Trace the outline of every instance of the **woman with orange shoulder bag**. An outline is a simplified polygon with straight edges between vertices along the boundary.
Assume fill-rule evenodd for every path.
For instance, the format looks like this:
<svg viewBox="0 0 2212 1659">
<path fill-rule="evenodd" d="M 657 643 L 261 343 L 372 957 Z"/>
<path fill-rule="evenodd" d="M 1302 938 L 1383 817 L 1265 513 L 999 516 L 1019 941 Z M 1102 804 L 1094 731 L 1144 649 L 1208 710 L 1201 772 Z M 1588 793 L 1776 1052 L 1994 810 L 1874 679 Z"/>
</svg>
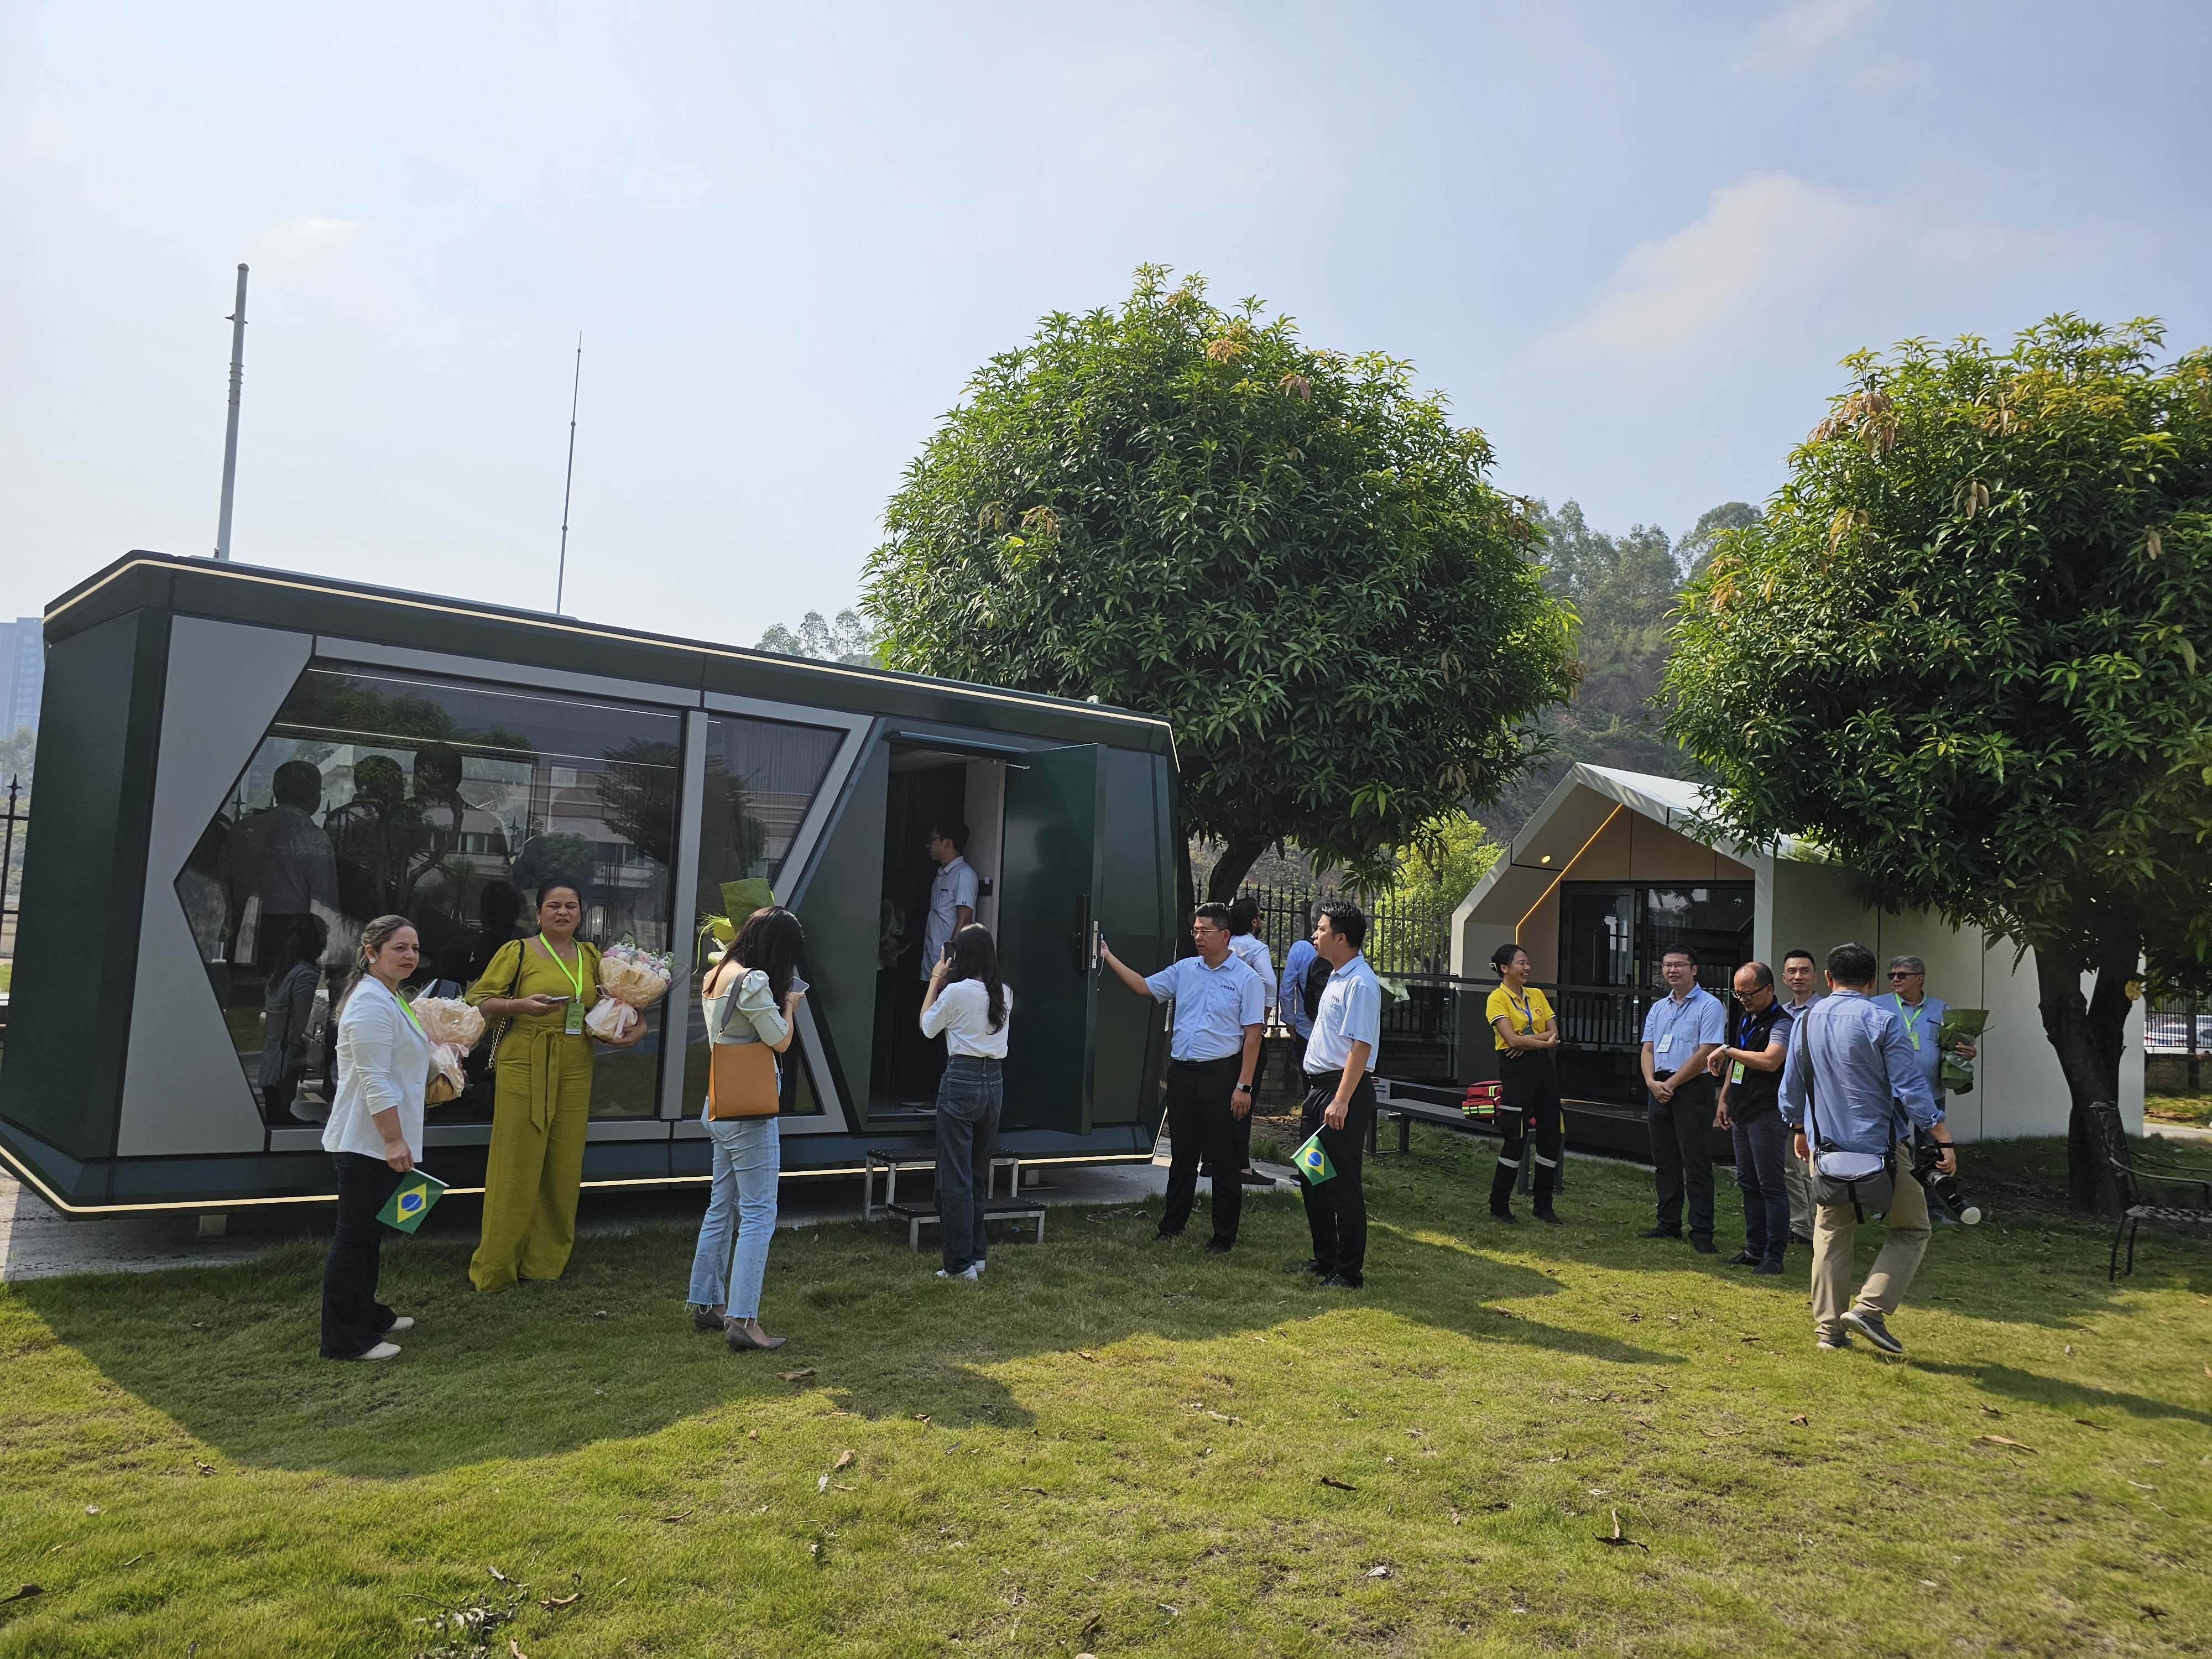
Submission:
<svg viewBox="0 0 2212 1659">
<path fill-rule="evenodd" d="M 797 1006 L 807 988 L 796 971 L 805 945 L 802 926 L 790 910 L 772 905 L 751 915 L 702 986 L 712 1054 L 709 1091 L 701 1117 L 714 1144 L 712 1187 L 695 1255 L 689 1297 L 694 1324 L 702 1330 L 721 1329 L 732 1351 L 774 1350 L 788 1340 L 766 1334 L 758 1321 L 759 1302 L 769 1240 L 775 1221 L 780 1164 L 779 1112 L 781 1078 L 775 1057 L 788 1049 Z"/>
</svg>

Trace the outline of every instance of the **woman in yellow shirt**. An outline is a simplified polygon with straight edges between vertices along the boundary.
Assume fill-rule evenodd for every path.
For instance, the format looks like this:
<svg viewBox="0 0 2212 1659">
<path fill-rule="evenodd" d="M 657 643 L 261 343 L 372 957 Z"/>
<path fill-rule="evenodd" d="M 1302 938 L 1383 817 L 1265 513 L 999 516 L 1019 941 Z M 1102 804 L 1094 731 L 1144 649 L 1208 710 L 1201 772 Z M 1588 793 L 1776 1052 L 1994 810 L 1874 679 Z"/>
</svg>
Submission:
<svg viewBox="0 0 2212 1659">
<path fill-rule="evenodd" d="M 488 1157 L 480 1244 L 471 1262 L 471 1278 L 479 1291 L 510 1289 L 520 1279 L 558 1279 L 571 1253 L 590 1109 L 595 1037 L 586 1032 L 582 1019 L 599 998 L 599 951 L 574 936 L 583 915 L 580 893 L 570 884 L 553 880 L 538 891 L 538 935 L 502 945 L 466 995 L 490 1022 L 507 1021 L 495 1053 L 493 1127 Z M 647 1029 L 641 1020 L 610 1047 L 631 1047 Z"/>
<path fill-rule="evenodd" d="M 1491 1190 L 1490 1213 L 1508 1223 L 1517 1221 L 1509 1202 L 1528 1139 L 1534 1138 L 1534 1209 L 1537 1218 L 1552 1225 L 1564 1224 L 1553 1212 L 1552 1199 L 1561 1149 L 1563 1125 L 1555 1060 L 1560 1031 L 1543 990 L 1528 985 L 1531 965 L 1526 951 L 1515 943 L 1500 945 L 1492 957 L 1502 980 L 1487 1000 L 1486 1009 L 1498 1054 L 1503 1098 L 1498 1121 L 1504 1140 Z"/>
</svg>

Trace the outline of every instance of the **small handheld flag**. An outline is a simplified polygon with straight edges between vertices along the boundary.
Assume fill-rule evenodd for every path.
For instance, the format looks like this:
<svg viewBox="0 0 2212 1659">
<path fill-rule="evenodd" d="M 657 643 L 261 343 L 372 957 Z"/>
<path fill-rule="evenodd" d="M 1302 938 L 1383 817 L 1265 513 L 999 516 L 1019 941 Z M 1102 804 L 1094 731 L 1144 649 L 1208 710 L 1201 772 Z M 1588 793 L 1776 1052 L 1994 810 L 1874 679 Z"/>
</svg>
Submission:
<svg viewBox="0 0 2212 1659">
<path fill-rule="evenodd" d="M 1320 1133 L 1317 1129 L 1293 1154 L 1292 1162 L 1310 1184 L 1318 1184 L 1334 1177 L 1337 1172 L 1320 1142 Z"/>
<path fill-rule="evenodd" d="M 447 1184 L 418 1169 L 404 1176 L 376 1218 L 402 1232 L 413 1233 L 447 1188 Z"/>
</svg>

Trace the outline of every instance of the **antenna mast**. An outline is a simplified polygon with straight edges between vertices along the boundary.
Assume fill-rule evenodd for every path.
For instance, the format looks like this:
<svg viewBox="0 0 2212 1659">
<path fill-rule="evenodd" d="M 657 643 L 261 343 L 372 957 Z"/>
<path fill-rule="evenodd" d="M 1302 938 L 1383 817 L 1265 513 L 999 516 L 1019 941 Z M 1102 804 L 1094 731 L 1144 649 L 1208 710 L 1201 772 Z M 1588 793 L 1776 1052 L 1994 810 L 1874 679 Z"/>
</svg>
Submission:
<svg viewBox="0 0 2212 1659">
<path fill-rule="evenodd" d="M 229 561 L 242 379 L 242 360 L 248 265 L 243 262 L 238 265 L 234 309 L 229 319 L 234 323 L 233 349 L 230 365 L 228 425 L 222 483 L 218 533 L 213 556 L 219 561 Z"/>
<path fill-rule="evenodd" d="M 565 587 L 565 556 L 572 486 L 578 400 L 580 380 L 581 336 L 580 331 L 574 382 L 572 386 L 572 408 L 561 536 L 560 557 L 556 583 L 556 615 L 561 614 Z M 243 277 L 241 274 L 241 295 L 243 291 Z"/>
</svg>

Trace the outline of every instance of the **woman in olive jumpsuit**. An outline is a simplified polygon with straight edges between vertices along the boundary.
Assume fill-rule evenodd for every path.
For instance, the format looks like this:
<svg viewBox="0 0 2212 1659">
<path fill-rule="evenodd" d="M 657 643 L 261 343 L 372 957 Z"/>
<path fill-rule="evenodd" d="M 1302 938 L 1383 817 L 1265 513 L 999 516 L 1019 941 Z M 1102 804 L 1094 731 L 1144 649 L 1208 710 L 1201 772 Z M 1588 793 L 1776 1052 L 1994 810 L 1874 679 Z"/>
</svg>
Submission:
<svg viewBox="0 0 2212 1659">
<path fill-rule="evenodd" d="M 556 880 L 539 890 L 537 936 L 502 945 L 466 996 L 491 1023 L 507 1022 L 495 1053 L 493 1125 L 487 1165 L 481 1242 L 471 1262 L 471 1279 L 479 1291 L 509 1289 L 520 1279 L 558 1279 L 571 1253 L 591 1101 L 594 1040 L 580 1022 L 599 999 L 599 950 L 574 937 L 582 916 L 581 896 L 575 887 Z M 646 1030 L 641 1020 L 614 1047 L 630 1047 Z"/>
</svg>

